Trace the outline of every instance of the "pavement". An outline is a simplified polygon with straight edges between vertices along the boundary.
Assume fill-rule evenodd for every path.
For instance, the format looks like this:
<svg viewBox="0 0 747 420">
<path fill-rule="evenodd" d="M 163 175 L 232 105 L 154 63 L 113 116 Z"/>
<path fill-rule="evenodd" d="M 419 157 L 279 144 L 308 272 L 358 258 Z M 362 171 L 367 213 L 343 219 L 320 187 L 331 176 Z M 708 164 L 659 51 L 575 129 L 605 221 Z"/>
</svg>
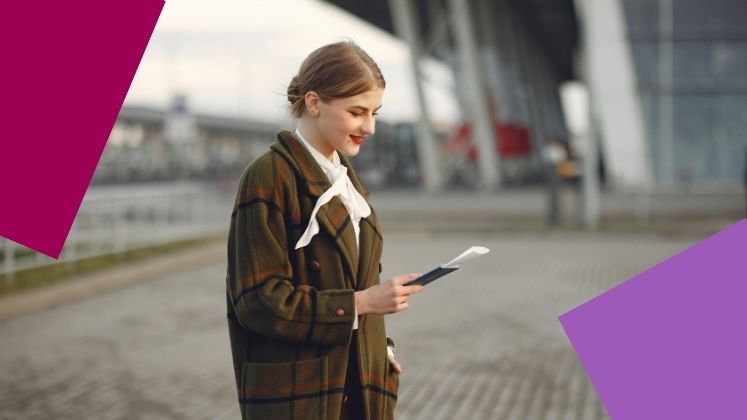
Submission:
<svg viewBox="0 0 747 420">
<path fill-rule="evenodd" d="M 398 274 L 424 270 L 448 260 L 472 244 L 490 247 L 491 253 L 432 284 L 411 299 L 409 309 L 386 317 L 387 333 L 395 339 L 397 358 L 404 368 L 395 414 L 401 420 L 471 419 L 572 420 L 608 419 L 606 412 L 562 330 L 558 316 L 704 238 L 704 236 L 548 231 L 526 232 L 479 232 L 399 231 L 385 227 L 382 281 Z M 16 312 L 0 322 L 0 371 L 0 419 L 240 419 L 236 398 L 224 306 L 225 259 L 224 244 L 218 243 L 122 268 L 117 271 L 65 282 L 79 291 L 56 303 L 39 306 L 33 298 L 16 304 Z"/>
<path fill-rule="evenodd" d="M 581 196 L 572 188 L 566 186 L 559 189 L 559 224 L 551 226 L 548 221 L 548 195 L 545 190 L 536 188 L 520 189 L 505 189 L 497 192 L 452 190 L 435 193 L 429 193 L 419 190 L 388 190 L 371 192 L 370 201 L 382 220 L 382 225 L 396 231 L 440 231 L 445 233 L 494 231 L 499 232 L 541 232 L 549 229 L 570 231 L 583 230 Z M 693 191 L 673 190 L 658 190 L 645 195 L 635 191 L 604 191 L 600 197 L 600 231 L 618 233 L 654 233 L 671 235 L 704 236 L 710 235 L 744 218 L 746 214 L 747 198 L 744 191 L 736 189 L 711 190 L 703 189 Z"/>
</svg>

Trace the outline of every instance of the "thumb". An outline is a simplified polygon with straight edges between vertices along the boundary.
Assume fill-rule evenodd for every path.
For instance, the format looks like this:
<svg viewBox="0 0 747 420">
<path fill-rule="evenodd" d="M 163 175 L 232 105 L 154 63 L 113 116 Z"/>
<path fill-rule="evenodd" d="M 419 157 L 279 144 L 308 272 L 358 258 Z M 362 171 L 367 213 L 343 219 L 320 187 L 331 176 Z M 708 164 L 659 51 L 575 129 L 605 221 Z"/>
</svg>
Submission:
<svg viewBox="0 0 747 420">
<path fill-rule="evenodd" d="M 422 274 L 418 273 L 412 273 L 408 274 L 402 275 L 392 278 L 392 280 L 395 284 L 402 285 L 420 276 Z"/>
</svg>

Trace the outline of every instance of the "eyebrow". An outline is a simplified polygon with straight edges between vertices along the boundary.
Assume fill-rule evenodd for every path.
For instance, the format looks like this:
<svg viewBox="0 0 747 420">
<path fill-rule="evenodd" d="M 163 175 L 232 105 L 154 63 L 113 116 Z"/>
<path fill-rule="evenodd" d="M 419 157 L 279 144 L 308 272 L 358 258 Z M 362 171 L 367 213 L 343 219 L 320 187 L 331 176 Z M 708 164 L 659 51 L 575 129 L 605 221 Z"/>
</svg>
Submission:
<svg viewBox="0 0 747 420">
<path fill-rule="evenodd" d="M 358 108 L 361 109 L 365 111 L 368 111 L 369 109 L 363 106 L 357 105 L 353 105 L 350 107 L 354 108 Z M 380 106 L 373 110 L 375 111 L 379 110 L 382 106 L 383 105 L 378 105 Z"/>
</svg>

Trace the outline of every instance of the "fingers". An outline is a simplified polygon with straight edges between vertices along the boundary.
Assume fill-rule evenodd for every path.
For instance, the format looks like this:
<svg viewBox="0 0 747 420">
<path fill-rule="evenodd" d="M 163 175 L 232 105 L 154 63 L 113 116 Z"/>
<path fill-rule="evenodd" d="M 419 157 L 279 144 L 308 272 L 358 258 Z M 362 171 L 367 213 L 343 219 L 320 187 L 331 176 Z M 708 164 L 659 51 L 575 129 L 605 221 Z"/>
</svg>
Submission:
<svg viewBox="0 0 747 420">
<path fill-rule="evenodd" d="M 391 299 L 388 304 L 388 308 L 384 310 L 387 313 L 395 313 L 407 309 L 409 306 L 408 301 L 410 295 L 420 292 L 424 286 L 417 284 L 409 286 L 404 286 L 404 284 L 422 275 L 421 273 L 412 273 L 390 278 L 390 283 L 383 288 L 382 291 L 387 299 Z"/>
<path fill-rule="evenodd" d="M 417 284 L 415 285 L 407 286 L 403 286 L 403 293 L 408 295 L 420 292 L 423 288 L 425 286 Z"/>
<path fill-rule="evenodd" d="M 422 275 L 422 273 L 412 273 L 404 275 L 398 276 L 391 278 L 391 280 L 393 283 L 398 285 L 402 285 Z"/>
<path fill-rule="evenodd" d="M 387 347 L 387 353 L 390 364 L 392 368 L 395 372 L 401 373 L 402 369 L 401 364 L 396 361 L 392 350 L 390 347 Z"/>
<path fill-rule="evenodd" d="M 416 294 L 422 290 L 424 286 L 420 285 L 415 285 L 413 286 L 402 286 L 399 291 L 395 291 L 395 295 L 399 301 L 397 302 L 407 302 L 412 294 Z"/>
<path fill-rule="evenodd" d="M 421 291 L 424 286 L 419 284 L 415 284 L 406 286 L 404 284 L 421 276 L 423 273 L 410 273 L 410 274 L 399 276 L 392 278 L 393 284 L 396 286 L 401 286 L 401 291 L 397 294 L 404 294 L 409 295 Z"/>
<path fill-rule="evenodd" d="M 394 359 L 394 355 L 390 352 L 389 351 L 387 355 L 389 358 L 389 364 L 391 365 L 395 372 L 402 373 L 402 366 L 398 361 Z"/>
<path fill-rule="evenodd" d="M 402 368 L 400 363 L 399 363 L 395 360 L 393 358 L 389 358 L 390 364 L 394 370 L 395 371 L 399 373 L 403 372 L 402 371 Z"/>
</svg>

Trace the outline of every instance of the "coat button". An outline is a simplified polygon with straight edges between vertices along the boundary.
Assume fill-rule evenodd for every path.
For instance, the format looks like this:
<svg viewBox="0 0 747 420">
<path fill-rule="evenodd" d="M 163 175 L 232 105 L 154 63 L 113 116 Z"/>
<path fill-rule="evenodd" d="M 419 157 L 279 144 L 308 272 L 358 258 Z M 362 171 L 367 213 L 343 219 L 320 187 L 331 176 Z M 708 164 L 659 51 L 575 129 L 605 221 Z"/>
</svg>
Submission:
<svg viewBox="0 0 747 420">
<path fill-rule="evenodd" d="M 345 313 L 344 309 L 340 307 L 336 310 L 336 314 L 339 316 L 343 316 Z"/>
<path fill-rule="evenodd" d="M 321 267 L 319 262 L 317 260 L 313 260 L 311 263 L 311 266 L 312 270 L 317 271 L 319 271 Z"/>
<path fill-rule="evenodd" d="M 378 265 L 378 270 L 380 274 L 382 271 L 382 266 L 380 262 Z"/>
</svg>

